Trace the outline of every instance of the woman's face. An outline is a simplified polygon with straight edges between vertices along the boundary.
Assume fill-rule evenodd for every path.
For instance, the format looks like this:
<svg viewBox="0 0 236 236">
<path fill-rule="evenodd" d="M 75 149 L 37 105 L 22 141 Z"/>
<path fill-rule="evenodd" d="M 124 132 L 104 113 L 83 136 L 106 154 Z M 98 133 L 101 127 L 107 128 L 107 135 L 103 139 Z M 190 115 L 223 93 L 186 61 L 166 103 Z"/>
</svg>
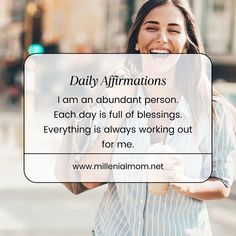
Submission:
<svg viewBox="0 0 236 236">
<path fill-rule="evenodd" d="M 140 51 L 140 53 L 182 53 L 186 50 L 187 37 L 186 33 L 185 20 L 183 15 L 181 11 L 172 3 L 168 3 L 162 6 L 158 7 L 151 10 L 144 19 L 139 32 L 138 36 L 138 40 L 136 44 L 135 49 Z"/>
</svg>

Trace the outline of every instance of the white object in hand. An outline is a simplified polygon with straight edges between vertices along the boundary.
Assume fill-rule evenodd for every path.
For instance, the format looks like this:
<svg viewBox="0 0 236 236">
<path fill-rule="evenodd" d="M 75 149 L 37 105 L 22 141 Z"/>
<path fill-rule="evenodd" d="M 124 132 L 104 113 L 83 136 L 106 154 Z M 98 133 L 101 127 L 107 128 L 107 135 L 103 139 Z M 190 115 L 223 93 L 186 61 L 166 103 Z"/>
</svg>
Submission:
<svg viewBox="0 0 236 236">
<path fill-rule="evenodd" d="M 148 183 L 148 192 L 152 194 L 159 195 L 163 195 L 167 193 L 168 192 L 169 184 L 170 183 Z M 168 145 L 164 145 L 161 143 L 157 143 L 153 145 L 147 150 L 147 153 L 172 153 L 173 151 L 173 149 Z"/>
</svg>

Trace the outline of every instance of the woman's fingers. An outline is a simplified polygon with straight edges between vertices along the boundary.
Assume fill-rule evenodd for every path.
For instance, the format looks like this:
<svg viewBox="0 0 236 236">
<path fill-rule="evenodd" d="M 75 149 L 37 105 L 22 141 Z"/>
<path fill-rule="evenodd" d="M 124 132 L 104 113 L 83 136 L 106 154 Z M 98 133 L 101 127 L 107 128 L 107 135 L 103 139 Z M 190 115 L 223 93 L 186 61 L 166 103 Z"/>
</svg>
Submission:
<svg viewBox="0 0 236 236">
<path fill-rule="evenodd" d="M 187 183 L 170 183 L 170 185 L 173 189 L 175 192 L 180 193 L 187 193 L 191 192 L 191 186 Z"/>
</svg>

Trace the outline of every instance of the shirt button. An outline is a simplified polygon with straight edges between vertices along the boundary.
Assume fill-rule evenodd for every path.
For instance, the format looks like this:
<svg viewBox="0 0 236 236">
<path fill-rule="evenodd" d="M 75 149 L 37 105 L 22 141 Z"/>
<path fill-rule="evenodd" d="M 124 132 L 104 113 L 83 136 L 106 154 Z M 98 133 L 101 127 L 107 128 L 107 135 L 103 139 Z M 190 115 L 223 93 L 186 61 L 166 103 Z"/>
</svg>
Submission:
<svg viewBox="0 0 236 236">
<path fill-rule="evenodd" d="M 143 200 L 141 198 L 140 203 L 143 203 Z"/>
<path fill-rule="evenodd" d="M 143 222 L 140 220 L 139 219 L 138 224 L 141 224 Z"/>
</svg>

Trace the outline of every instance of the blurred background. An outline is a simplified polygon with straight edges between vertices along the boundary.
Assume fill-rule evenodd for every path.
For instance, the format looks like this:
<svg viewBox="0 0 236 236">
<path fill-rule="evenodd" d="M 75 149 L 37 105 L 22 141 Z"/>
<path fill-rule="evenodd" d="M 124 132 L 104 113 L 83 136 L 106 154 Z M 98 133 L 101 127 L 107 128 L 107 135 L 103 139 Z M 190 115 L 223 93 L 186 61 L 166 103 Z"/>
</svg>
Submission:
<svg viewBox="0 0 236 236">
<path fill-rule="evenodd" d="M 128 32 L 137 11 L 145 0 L 25 0 L 1 0 L 0 7 L 0 142 L 0 236 L 7 236 L 37 236 L 50 236 L 63 235 L 72 236 L 76 235 L 83 236 L 90 235 L 97 207 L 106 187 L 101 187 L 78 196 L 74 196 L 59 184 L 34 184 L 28 181 L 23 175 L 22 118 L 22 73 L 24 59 L 31 53 L 55 53 L 124 52 Z M 236 0 L 190 0 L 191 5 L 202 34 L 207 55 L 213 60 L 213 79 L 215 87 L 236 106 Z M 229 198 L 221 201 L 212 201 L 207 203 L 213 230 L 213 235 L 219 236 L 223 235 L 232 236 L 236 233 L 236 185 L 234 184 Z"/>
</svg>

